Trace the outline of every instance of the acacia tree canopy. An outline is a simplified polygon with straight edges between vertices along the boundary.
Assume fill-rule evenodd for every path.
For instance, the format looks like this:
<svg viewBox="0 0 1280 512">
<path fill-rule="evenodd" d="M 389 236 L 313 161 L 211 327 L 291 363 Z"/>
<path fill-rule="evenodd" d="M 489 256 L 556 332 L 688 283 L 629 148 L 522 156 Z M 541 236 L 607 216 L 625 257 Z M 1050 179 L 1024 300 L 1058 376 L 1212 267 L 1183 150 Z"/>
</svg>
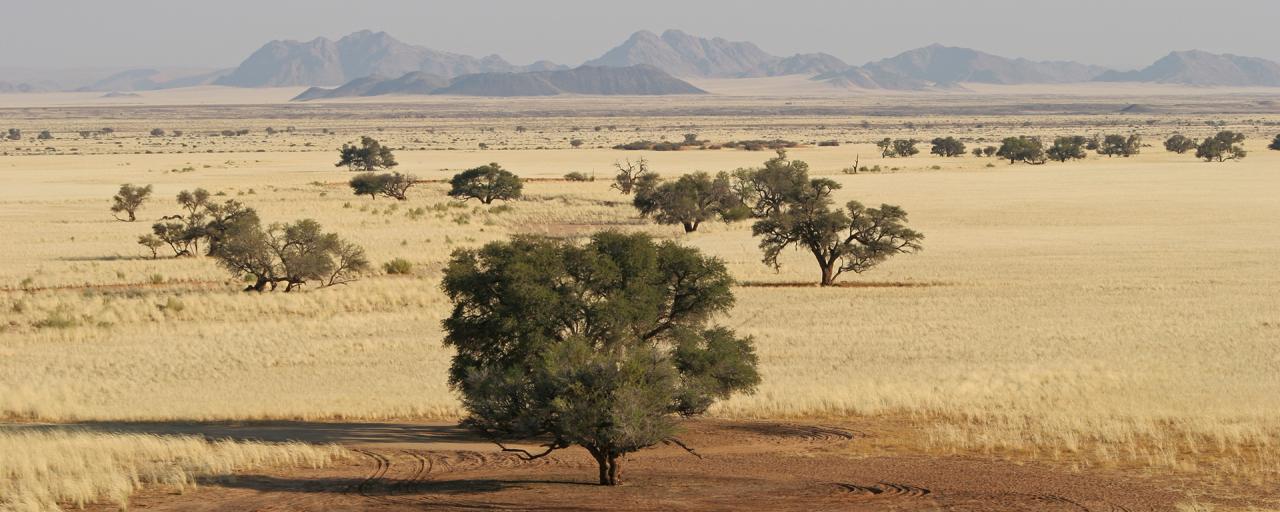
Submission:
<svg viewBox="0 0 1280 512">
<path fill-rule="evenodd" d="M 523 236 L 474 249 L 456 250 L 444 273 L 443 286 L 454 312 L 444 321 L 445 343 L 456 350 L 449 373 L 450 384 L 459 391 L 468 416 L 462 423 L 526 459 L 538 458 L 559 449 L 582 445 L 597 461 L 601 485 L 619 484 L 621 457 L 643 448 L 674 439 L 677 417 L 701 414 L 715 401 L 753 390 L 760 380 L 753 342 L 723 327 L 709 326 L 710 319 L 732 307 L 731 279 L 722 262 L 670 241 L 656 243 L 646 235 L 607 231 L 596 234 L 585 244 L 541 237 Z M 547 439 L 540 454 L 505 447 L 503 441 Z"/>
<path fill-rule="evenodd" d="M 452 177 L 450 181 L 451 189 L 447 195 L 465 200 L 473 198 L 480 200 L 484 204 L 490 204 L 495 200 L 507 200 L 516 199 L 521 196 L 523 184 L 518 176 L 504 169 L 497 163 L 491 163 L 486 165 L 464 171 Z"/>
<path fill-rule="evenodd" d="M 371 137 L 363 136 L 359 146 L 344 144 L 340 150 L 340 159 L 334 167 L 347 167 L 348 170 L 369 172 L 379 169 L 389 169 L 398 165 L 395 159 L 391 148 L 382 146 L 380 142 Z"/>
<path fill-rule="evenodd" d="M 659 183 L 654 180 L 645 180 L 636 188 L 633 203 L 643 217 L 652 217 L 660 224 L 681 224 L 687 233 L 696 231 L 702 222 L 716 218 L 729 222 L 747 217 L 748 212 L 732 189 L 729 174 L 722 172 L 714 178 L 703 171 L 684 175 L 672 182 Z"/>
<path fill-rule="evenodd" d="M 832 180 L 820 178 L 809 179 L 807 172 L 808 166 L 801 162 L 789 162 L 781 152 L 778 157 L 767 162 L 764 168 L 751 171 L 738 171 L 739 189 L 743 201 L 758 219 L 752 227 L 753 235 L 760 237 L 764 263 L 776 267 L 780 266 L 779 257 L 784 249 L 791 247 L 811 252 L 822 271 L 821 285 L 830 287 L 843 272 L 863 273 L 895 254 L 917 252 L 924 236 L 906 227 L 907 215 L 900 207 L 882 204 L 880 208 L 867 208 L 857 201 L 849 201 L 843 210 L 832 210 L 832 193 L 841 187 Z"/>
</svg>

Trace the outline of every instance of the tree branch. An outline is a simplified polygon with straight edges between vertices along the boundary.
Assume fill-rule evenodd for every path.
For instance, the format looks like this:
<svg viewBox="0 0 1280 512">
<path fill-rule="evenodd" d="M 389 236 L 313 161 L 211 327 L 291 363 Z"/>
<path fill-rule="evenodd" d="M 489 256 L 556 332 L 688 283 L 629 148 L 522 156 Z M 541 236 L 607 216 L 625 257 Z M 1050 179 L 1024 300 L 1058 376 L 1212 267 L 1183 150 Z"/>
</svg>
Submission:
<svg viewBox="0 0 1280 512">
<path fill-rule="evenodd" d="M 662 440 L 663 443 L 669 445 L 674 445 L 678 446 L 699 459 L 703 459 L 703 457 L 692 448 L 687 445 L 682 441 L 677 438 L 671 437 Z"/>
</svg>

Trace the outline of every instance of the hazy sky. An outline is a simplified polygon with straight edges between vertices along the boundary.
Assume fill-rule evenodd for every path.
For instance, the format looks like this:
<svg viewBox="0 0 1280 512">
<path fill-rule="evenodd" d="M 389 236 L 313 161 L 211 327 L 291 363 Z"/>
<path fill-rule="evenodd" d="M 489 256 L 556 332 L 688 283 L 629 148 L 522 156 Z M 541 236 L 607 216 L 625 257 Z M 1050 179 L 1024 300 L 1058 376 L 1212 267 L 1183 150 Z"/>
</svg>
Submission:
<svg viewBox="0 0 1280 512">
<path fill-rule="evenodd" d="M 1211 0 L 908 0 L 854 1 L 814 0 L 754 1 L 642 0 L 625 2 L 580 0 L 442 1 L 380 0 L 351 1 L 315 0 L 0 0 L 0 67 L 44 67 L 49 68 L 143 66 L 231 67 L 270 39 L 334 38 L 359 29 L 383 30 L 408 43 L 477 56 L 496 53 L 519 65 L 543 58 L 574 65 L 599 55 L 638 29 L 678 28 L 699 35 L 751 41 L 773 54 L 825 51 L 856 65 L 934 42 L 970 47 L 1005 56 L 1078 61 L 1121 68 L 1142 67 L 1171 50 L 1193 48 L 1280 60 L 1280 0 L 1240 0 L 1219 3 Z"/>
</svg>

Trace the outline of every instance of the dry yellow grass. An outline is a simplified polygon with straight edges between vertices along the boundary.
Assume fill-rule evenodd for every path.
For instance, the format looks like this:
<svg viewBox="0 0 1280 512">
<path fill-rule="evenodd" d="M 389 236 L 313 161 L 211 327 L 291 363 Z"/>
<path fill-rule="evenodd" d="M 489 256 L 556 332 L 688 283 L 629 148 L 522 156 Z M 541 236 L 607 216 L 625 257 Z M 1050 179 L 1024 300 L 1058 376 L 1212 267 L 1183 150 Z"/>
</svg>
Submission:
<svg viewBox="0 0 1280 512">
<path fill-rule="evenodd" d="M 836 199 L 901 204 L 927 238 L 923 254 L 899 257 L 853 282 L 887 285 L 846 288 L 738 287 L 736 309 L 722 322 L 757 338 L 765 381 L 757 394 L 730 399 L 712 411 L 720 417 L 827 417 L 881 415 L 910 418 L 930 450 L 1008 454 L 1195 472 L 1256 482 L 1275 481 L 1280 467 L 1280 226 L 1280 153 L 1264 150 L 1261 127 L 1249 124 L 1251 155 L 1242 162 L 1207 164 L 1151 146 L 1141 156 L 1029 167 L 970 157 L 950 160 L 926 156 L 902 160 L 871 158 L 876 131 L 850 127 L 846 137 L 865 142 L 790 152 L 844 185 Z M 780 273 L 762 265 L 747 224 L 712 224 L 691 235 L 638 221 L 626 199 L 607 187 L 613 161 L 642 154 L 610 150 L 400 151 L 401 170 L 434 180 L 492 160 L 527 177 L 554 178 L 570 171 L 595 172 L 600 182 L 533 182 L 509 211 L 449 206 L 442 184 L 423 184 L 403 203 L 349 196 L 331 149 L 284 152 L 291 139 L 334 145 L 349 134 L 321 140 L 318 135 L 281 135 L 255 152 L 2 157 L 0 281 L 0 413 L 4 417 L 55 420 L 456 417 L 460 411 L 444 380 L 449 356 L 438 325 L 448 306 L 438 287 L 439 271 L 452 250 L 528 232 L 570 236 L 610 226 L 674 238 L 723 258 L 736 278 L 751 283 L 815 282 L 817 270 L 801 252 L 787 255 Z M 416 263 L 413 276 L 371 276 L 350 286 L 288 294 L 246 295 L 208 258 L 146 260 L 133 241 L 158 216 L 174 210 L 173 193 L 200 185 L 255 206 L 268 221 L 311 217 L 366 248 L 376 265 L 399 256 Z M 728 150 L 645 153 L 660 173 L 729 170 L 762 162 L 768 154 Z M 716 138 L 818 137 L 813 120 L 748 120 L 702 119 Z M 135 224 L 115 222 L 107 211 L 110 194 L 121 182 L 155 183 L 158 197 Z M 1016 132 L 1025 118 L 1006 118 L 971 135 L 989 140 Z M 556 141 L 574 136 L 567 128 L 597 121 L 556 119 L 544 135 Z M 879 174 L 840 174 L 860 154 L 863 164 L 900 168 Z M 642 124 L 676 138 L 680 131 L 649 119 L 623 118 L 613 124 Z M 1136 127 L 1157 147 L 1169 124 Z M 385 131 L 387 139 L 412 140 L 414 127 Z M 971 119 L 938 118 L 937 127 L 970 123 Z M 515 135 L 475 131 L 476 140 Z M 484 122 L 453 120 L 465 132 Z M 625 138 L 605 129 L 602 143 Z M 1074 130 L 1083 133 L 1123 130 L 1109 127 Z M 944 127 L 914 136 L 946 135 Z M 124 146 L 148 142 L 133 136 Z"/>
<path fill-rule="evenodd" d="M 196 487 L 199 479 L 229 474 L 241 470 L 269 467 L 322 467 L 344 456 L 345 451 L 335 446 L 319 446 L 297 443 L 273 444 L 226 441 L 209 441 L 191 436 L 163 437 L 146 435 L 53 431 L 22 431 L 10 433 L 0 431 L 0 504 L 0 512 L 40 512 L 61 510 L 60 506 L 83 507 L 87 503 L 110 502 L 126 509 L 129 496 L 144 485 L 159 485 L 183 491 Z"/>
</svg>

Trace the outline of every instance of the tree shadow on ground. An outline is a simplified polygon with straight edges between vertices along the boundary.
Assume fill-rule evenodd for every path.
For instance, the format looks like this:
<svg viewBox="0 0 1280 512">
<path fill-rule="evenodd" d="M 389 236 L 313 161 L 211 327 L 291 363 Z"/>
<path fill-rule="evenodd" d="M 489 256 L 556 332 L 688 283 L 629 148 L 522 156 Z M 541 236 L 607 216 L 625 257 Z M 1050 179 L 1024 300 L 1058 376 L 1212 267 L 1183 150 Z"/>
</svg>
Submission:
<svg viewBox="0 0 1280 512">
<path fill-rule="evenodd" d="M 453 423 L 422 423 L 282 421 L 240 421 L 88 422 L 61 424 L 16 424 L 0 425 L 4 429 L 23 431 L 84 431 L 104 433 L 141 434 L 165 436 L 200 436 L 210 439 L 230 439 L 238 441 L 283 442 L 294 441 L 321 444 L 451 443 L 488 443 L 488 441 Z"/>
</svg>

